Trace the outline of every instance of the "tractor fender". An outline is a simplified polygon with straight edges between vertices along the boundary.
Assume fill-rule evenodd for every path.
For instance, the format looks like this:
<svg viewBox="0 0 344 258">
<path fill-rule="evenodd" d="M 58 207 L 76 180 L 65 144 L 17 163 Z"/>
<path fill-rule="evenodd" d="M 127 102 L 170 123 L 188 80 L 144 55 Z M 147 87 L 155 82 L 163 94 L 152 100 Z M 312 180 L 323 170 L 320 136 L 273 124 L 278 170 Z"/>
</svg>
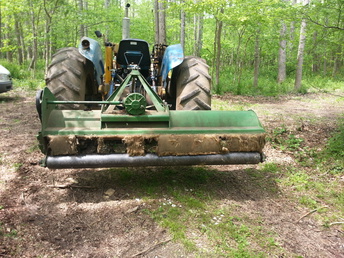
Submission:
<svg viewBox="0 0 344 258">
<path fill-rule="evenodd" d="M 182 48 L 181 44 L 174 44 L 176 45 L 171 45 L 167 47 L 164 53 L 163 59 L 162 61 L 161 74 L 163 82 L 164 87 L 166 88 L 166 81 L 169 71 L 174 68 L 181 64 L 183 62 L 184 58 L 183 48 Z"/>
<path fill-rule="evenodd" d="M 78 47 L 80 54 L 82 55 L 93 63 L 95 70 L 95 77 L 97 81 L 98 85 L 102 84 L 102 77 L 105 72 L 104 69 L 104 63 L 103 61 L 101 47 L 99 43 L 95 40 L 87 37 L 83 37 L 80 41 L 80 43 Z"/>
</svg>

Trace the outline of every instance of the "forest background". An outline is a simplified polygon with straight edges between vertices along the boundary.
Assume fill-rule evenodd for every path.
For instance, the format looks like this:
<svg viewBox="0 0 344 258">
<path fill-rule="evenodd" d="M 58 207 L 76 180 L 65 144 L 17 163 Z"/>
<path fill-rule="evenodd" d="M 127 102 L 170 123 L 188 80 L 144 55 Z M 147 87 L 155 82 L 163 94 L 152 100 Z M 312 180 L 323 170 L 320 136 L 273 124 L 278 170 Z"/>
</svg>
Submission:
<svg viewBox="0 0 344 258">
<path fill-rule="evenodd" d="M 145 255 L 158 256 L 168 248 L 173 256 L 220 257 L 339 257 L 343 254 L 344 210 L 344 176 L 343 62 L 344 0 L 329 0 L 299 2 L 264 0 L 239 0 L 169 1 L 163 2 L 143 0 L 130 1 L 131 37 L 147 40 L 152 48 L 156 41 L 155 17 L 157 13 L 165 14 L 166 44 L 183 43 L 185 54 L 201 56 L 209 64 L 213 80 L 212 109 L 217 110 L 241 110 L 254 109 L 267 131 L 266 162 L 255 166 L 237 166 L 173 168 L 119 168 L 100 170 L 60 170 L 52 172 L 37 165 L 42 156 L 35 137 L 40 125 L 34 102 L 35 90 L 45 87 L 44 75 L 54 53 L 60 48 L 77 46 L 81 37 L 86 35 L 95 39 L 94 30 L 101 30 L 111 42 L 119 42 L 122 37 L 122 20 L 127 2 L 116 0 L 0 0 L 0 63 L 10 70 L 14 80 L 14 90 L 0 95 L 0 133 L 5 140 L 0 140 L 0 256 L 12 257 L 111 256 L 125 257 Z M 65 185 L 67 189 L 58 189 L 58 185 Z M 115 188 L 114 193 L 106 194 Z"/>
<path fill-rule="evenodd" d="M 210 66 L 213 79 L 213 93 L 222 94 L 226 92 L 249 95 L 276 95 L 295 91 L 304 93 L 313 89 L 327 89 L 334 90 L 342 87 L 343 75 L 343 59 L 344 19 L 342 15 L 344 7 L 344 0 L 317 1 L 301 0 L 294 1 L 266 0 L 235 0 L 231 1 L 219 0 L 171 0 L 165 1 L 133 0 L 129 9 L 129 16 L 131 20 L 131 30 L 130 37 L 147 40 L 151 46 L 155 43 L 155 13 L 164 13 L 166 22 L 166 44 L 182 43 L 186 55 L 194 55 L 203 57 Z M 11 72 L 15 79 L 25 79 L 33 87 L 42 87 L 45 69 L 49 65 L 52 55 L 60 48 L 77 46 L 82 35 L 96 38 L 93 31 L 101 30 L 110 42 L 120 42 L 122 35 L 122 22 L 126 2 L 119 0 L 21 0 L 15 1 L 1 0 L 0 11 L 0 60 Z"/>
</svg>

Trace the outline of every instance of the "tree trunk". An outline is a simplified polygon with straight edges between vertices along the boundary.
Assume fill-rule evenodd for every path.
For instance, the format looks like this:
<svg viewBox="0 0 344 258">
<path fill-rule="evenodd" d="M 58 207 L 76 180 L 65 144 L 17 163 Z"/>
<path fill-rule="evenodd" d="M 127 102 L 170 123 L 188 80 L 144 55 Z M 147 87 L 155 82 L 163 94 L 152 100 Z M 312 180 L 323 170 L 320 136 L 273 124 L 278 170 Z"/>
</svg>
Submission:
<svg viewBox="0 0 344 258">
<path fill-rule="evenodd" d="M 325 49 L 324 48 L 323 59 L 323 64 L 322 68 L 323 72 L 323 76 L 327 76 L 327 53 Z"/>
<path fill-rule="evenodd" d="M 194 36 L 194 56 L 201 56 L 202 45 L 203 37 L 203 14 L 197 14 L 195 15 L 194 16 L 195 31 Z"/>
<path fill-rule="evenodd" d="M 8 50 L 7 52 L 6 50 L 6 59 L 11 62 L 13 61 L 13 52 Z M 5 40 L 7 40 L 7 45 L 11 45 L 12 41 L 11 43 L 11 33 L 7 32 L 5 36 Z M 10 29 L 6 24 L 6 27 L 7 31 L 10 31 Z"/>
<path fill-rule="evenodd" d="M 166 37 L 166 25 L 165 8 L 165 2 L 161 1 L 158 2 L 159 10 L 159 38 L 158 43 L 161 44 L 165 45 L 167 44 Z"/>
<path fill-rule="evenodd" d="M 21 36 L 20 34 L 21 32 L 19 23 L 16 17 L 15 18 L 15 29 L 17 41 L 17 46 L 18 46 L 17 50 L 18 62 L 21 66 L 23 63 L 23 53 L 21 47 L 22 47 L 21 42 Z"/>
<path fill-rule="evenodd" d="M 50 62 L 50 49 L 51 51 L 50 44 L 51 46 L 50 37 L 50 28 L 52 20 L 52 18 L 47 9 L 46 2 L 46 0 L 44 0 L 44 8 L 46 16 L 45 25 L 45 56 L 44 54 L 45 61 L 45 65 L 46 71 L 47 73 L 47 68 Z"/>
<path fill-rule="evenodd" d="M 84 25 L 84 36 L 88 36 L 88 28 L 84 23 L 83 27 Z M 84 1 L 84 10 L 88 11 L 88 1 Z"/>
<path fill-rule="evenodd" d="M 332 74 L 332 77 L 335 77 L 339 71 L 341 66 L 342 49 L 342 47 L 340 43 L 337 48 L 336 50 L 335 48 L 334 58 L 334 62 Z"/>
<path fill-rule="evenodd" d="M 258 28 L 255 41 L 255 46 L 254 63 L 254 74 L 253 87 L 257 88 L 258 86 L 259 71 L 260 59 L 260 44 L 259 37 L 260 31 Z"/>
<path fill-rule="evenodd" d="M 26 59 L 27 49 L 25 44 L 25 40 L 23 39 L 25 39 L 23 31 L 23 27 L 22 23 L 20 23 L 18 24 L 20 33 L 19 32 L 20 36 L 20 43 L 21 47 L 20 49 L 22 53 L 23 61 L 23 63 Z"/>
<path fill-rule="evenodd" d="M 158 44 L 159 40 L 159 3 L 158 5 L 159 0 L 155 0 L 154 3 L 154 10 L 155 26 L 155 43 Z"/>
<path fill-rule="evenodd" d="M 294 51 L 294 44 L 293 44 L 295 36 L 295 23 L 293 20 L 290 24 L 289 35 L 289 40 L 287 42 L 287 48 L 289 53 L 293 53 Z"/>
<path fill-rule="evenodd" d="M 216 90 L 219 91 L 220 75 L 220 68 L 221 48 L 221 38 L 223 22 L 217 18 L 216 19 L 216 28 L 215 32 L 214 49 L 214 58 L 213 65 L 215 72 L 215 78 L 214 83 L 216 87 Z M 220 12 L 223 13 L 223 8 L 222 9 L 221 7 Z"/>
<path fill-rule="evenodd" d="M 301 89 L 302 80 L 303 64 L 304 51 L 306 39 L 306 26 L 307 24 L 305 19 L 302 19 L 300 31 L 300 37 L 298 50 L 297 59 L 297 63 L 296 76 L 294 88 L 298 91 Z"/>
<path fill-rule="evenodd" d="M 1 27 L 2 23 L 2 9 L 0 4 L 0 48 L 4 47 L 2 45 L 2 25 Z M 1 51 L 0 53 L 0 58 L 3 58 Z"/>
<path fill-rule="evenodd" d="M 314 46 L 313 53 L 313 57 L 312 68 L 312 72 L 317 73 L 319 72 L 319 64 L 320 66 L 319 62 L 320 60 L 318 52 L 317 54 L 317 50 Z M 317 32 L 316 30 L 313 34 L 313 45 L 316 46 L 317 42 Z"/>
<path fill-rule="evenodd" d="M 216 85 L 219 85 L 220 81 L 220 69 L 221 51 L 221 38 L 223 22 L 220 20 L 218 24 L 218 28 L 216 38 L 216 50 L 217 48 L 216 55 L 216 66 L 215 64 L 216 74 L 215 79 Z"/>
<path fill-rule="evenodd" d="M 240 85 L 242 70 L 242 66 L 243 62 L 241 57 L 240 59 L 240 51 L 242 43 L 244 32 L 245 34 L 245 28 L 241 28 L 243 29 L 238 30 L 238 43 L 235 55 L 236 60 L 235 61 L 235 72 L 233 78 L 233 84 L 236 84 L 237 86 L 237 94 L 241 94 L 241 85 Z"/>
<path fill-rule="evenodd" d="M 155 43 L 157 44 L 161 44 L 166 45 L 166 31 L 165 12 L 165 3 L 161 1 L 157 0 L 155 0 L 154 4 L 155 16 Z"/>
<path fill-rule="evenodd" d="M 83 0 L 78 0 L 79 13 L 79 17 L 80 15 L 82 18 L 83 14 L 84 6 Z M 79 36 L 81 39 L 84 35 L 85 37 L 85 27 L 83 23 L 80 23 L 79 30 Z"/>
<path fill-rule="evenodd" d="M 185 23 L 186 15 L 184 10 L 181 10 L 181 23 L 180 38 L 180 42 L 182 46 L 183 49 L 185 49 Z"/>
<path fill-rule="evenodd" d="M 286 78 L 286 50 L 287 42 L 285 38 L 286 36 L 286 25 L 283 21 L 282 23 L 282 27 L 280 31 L 280 44 L 278 60 L 278 73 L 277 82 L 280 83 L 284 82 Z"/>
<path fill-rule="evenodd" d="M 32 46 L 32 52 L 31 61 L 29 67 L 29 69 L 31 69 L 35 70 L 38 52 L 38 42 L 37 38 L 38 36 L 36 25 L 36 18 L 32 1 L 29 2 L 30 7 L 31 21 L 31 26 L 33 39 Z"/>
<path fill-rule="evenodd" d="M 109 24 L 106 24 L 105 27 L 106 28 L 105 31 L 105 35 L 106 39 L 104 40 L 108 41 L 108 40 L 107 36 L 108 37 L 110 33 Z M 105 0 L 104 4 L 104 8 L 107 10 L 109 9 L 111 1 L 109 0 Z"/>
</svg>

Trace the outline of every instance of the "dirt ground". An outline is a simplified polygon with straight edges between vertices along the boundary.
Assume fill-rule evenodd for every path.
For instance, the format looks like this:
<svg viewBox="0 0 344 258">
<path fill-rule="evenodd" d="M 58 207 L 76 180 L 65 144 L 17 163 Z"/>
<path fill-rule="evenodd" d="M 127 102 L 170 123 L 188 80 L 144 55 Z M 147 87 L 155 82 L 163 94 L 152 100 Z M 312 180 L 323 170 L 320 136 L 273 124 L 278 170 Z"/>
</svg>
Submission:
<svg viewBox="0 0 344 258">
<path fill-rule="evenodd" d="M 103 169 L 82 169 L 76 170 L 66 169 L 53 171 L 39 166 L 39 160 L 44 156 L 38 151 L 35 137 L 40 125 L 35 108 L 34 93 L 29 94 L 17 90 L 0 95 L 0 253 L 4 257 L 195 257 L 180 244 L 174 241 L 168 231 L 155 223 L 143 210 L 148 206 L 154 206 L 157 201 L 164 198 L 164 192 L 155 200 L 143 200 L 139 194 L 140 189 L 120 184 L 113 172 Z M 235 203 L 238 212 L 249 217 L 260 217 L 262 225 L 277 233 L 277 241 L 285 251 L 280 257 L 294 257 L 298 255 L 305 257 L 344 257 L 344 233 L 340 226 L 326 229 L 310 215 L 297 223 L 298 218 L 307 212 L 306 208 L 299 207 L 279 189 L 274 180 L 270 179 L 269 183 L 276 191 L 267 191 L 251 182 L 247 172 L 247 166 L 209 166 L 219 173 L 214 175 L 226 185 L 226 189 L 217 189 L 213 183 L 208 188 L 219 192 L 221 206 L 225 206 Z M 230 96 L 215 97 L 229 104 L 248 105 L 256 111 L 269 134 L 276 128 L 286 127 L 290 130 L 298 130 L 309 146 L 322 146 L 336 126 L 336 120 L 344 111 L 344 103 L 336 101 L 339 96 L 323 92 L 297 96 L 293 95 L 278 98 Z M 273 148 L 268 144 L 264 151 L 267 156 L 267 162 L 295 165 L 292 155 Z M 132 171 L 137 179 L 152 176 L 159 176 L 159 168 L 145 169 L 137 168 Z M 71 184 L 84 187 L 55 187 Z M 257 165 L 251 165 L 251 169 L 258 169 Z"/>
</svg>

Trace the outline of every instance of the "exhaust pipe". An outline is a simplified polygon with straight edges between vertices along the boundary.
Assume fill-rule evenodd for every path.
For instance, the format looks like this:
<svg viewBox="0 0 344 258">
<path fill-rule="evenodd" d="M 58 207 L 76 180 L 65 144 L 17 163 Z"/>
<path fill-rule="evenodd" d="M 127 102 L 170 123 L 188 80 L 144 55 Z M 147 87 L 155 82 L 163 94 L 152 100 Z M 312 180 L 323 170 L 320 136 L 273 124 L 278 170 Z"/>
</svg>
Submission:
<svg viewBox="0 0 344 258">
<path fill-rule="evenodd" d="M 130 19 L 128 17 L 128 12 L 130 5 L 131 4 L 127 3 L 125 9 L 125 17 L 123 18 L 122 27 L 122 39 L 128 39 L 130 36 Z"/>
<path fill-rule="evenodd" d="M 45 166 L 51 169 L 80 168 L 98 168 L 121 167 L 135 167 L 158 166 L 178 166 L 201 165 L 215 165 L 238 164 L 257 164 L 263 161 L 263 155 L 258 152 L 235 152 L 226 154 L 185 156 L 158 156 L 154 154 L 148 154 L 144 156 L 130 156 L 127 154 L 108 154 L 102 155 L 98 154 L 94 155 L 64 156 L 48 156 L 45 161 Z"/>
</svg>

